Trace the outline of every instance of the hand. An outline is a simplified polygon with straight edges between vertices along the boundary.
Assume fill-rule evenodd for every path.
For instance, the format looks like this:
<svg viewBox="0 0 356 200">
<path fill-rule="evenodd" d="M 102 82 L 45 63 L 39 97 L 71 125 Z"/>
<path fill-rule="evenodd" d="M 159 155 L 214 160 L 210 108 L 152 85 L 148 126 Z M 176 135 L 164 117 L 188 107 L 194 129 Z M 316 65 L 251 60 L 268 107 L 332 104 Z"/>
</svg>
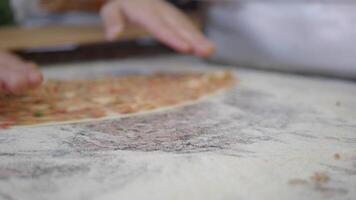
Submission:
<svg viewBox="0 0 356 200">
<path fill-rule="evenodd" d="M 41 84 L 43 78 L 41 72 L 37 68 L 35 64 L 28 62 L 26 62 L 17 57 L 16 56 L 6 52 L 0 51 L 0 94 L 4 93 L 7 94 L 12 94 L 19 95 L 23 93 L 27 90 L 35 87 Z"/>
<path fill-rule="evenodd" d="M 101 10 L 101 14 L 105 27 L 108 40 L 113 40 L 118 37 L 128 23 L 138 24 L 146 29 L 158 39 L 176 50 L 183 53 L 192 53 L 201 57 L 206 57 L 211 55 L 214 51 L 214 45 L 192 24 L 186 16 L 172 5 L 162 0 L 112 0 L 104 5 Z"/>
</svg>

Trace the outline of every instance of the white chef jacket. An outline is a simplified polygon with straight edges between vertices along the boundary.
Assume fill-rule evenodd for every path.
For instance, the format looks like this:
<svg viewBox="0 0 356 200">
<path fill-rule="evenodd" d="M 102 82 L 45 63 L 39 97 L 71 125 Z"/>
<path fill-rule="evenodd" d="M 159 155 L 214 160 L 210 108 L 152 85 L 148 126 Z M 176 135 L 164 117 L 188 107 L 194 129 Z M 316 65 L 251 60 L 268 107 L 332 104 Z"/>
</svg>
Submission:
<svg viewBox="0 0 356 200">
<path fill-rule="evenodd" d="M 236 65 L 252 66 L 267 69 L 274 69 L 307 73 L 315 73 L 352 78 L 356 78 L 356 1 L 345 1 L 340 3 L 334 2 L 323 3 L 316 1 L 242 1 L 225 1 L 215 0 L 215 3 L 211 3 L 208 12 L 208 16 L 207 31 L 209 36 L 217 45 L 217 51 L 213 60 Z"/>
</svg>

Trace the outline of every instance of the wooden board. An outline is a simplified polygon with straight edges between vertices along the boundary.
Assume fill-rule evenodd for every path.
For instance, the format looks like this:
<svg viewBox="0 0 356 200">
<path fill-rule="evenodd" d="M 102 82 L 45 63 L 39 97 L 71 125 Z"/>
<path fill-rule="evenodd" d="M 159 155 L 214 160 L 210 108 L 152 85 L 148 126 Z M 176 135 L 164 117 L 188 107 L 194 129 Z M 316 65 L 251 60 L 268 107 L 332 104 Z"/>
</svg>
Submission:
<svg viewBox="0 0 356 200">
<path fill-rule="evenodd" d="M 16 50 L 23 49 L 47 47 L 51 47 L 61 45 L 86 44 L 91 43 L 95 43 L 105 41 L 105 37 L 103 27 L 99 24 L 95 25 L 64 25 L 58 26 L 58 25 L 39 27 L 26 28 L 24 27 L 8 27 L 0 28 L 0 50 Z M 118 40 L 126 40 L 149 36 L 151 35 L 143 29 L 137 26 L 129 26 L 121 35 Z M 190 17 L 197 26 L 200 27 L 200 19 L 195 15 L 190 15 Z"/>
</svg>

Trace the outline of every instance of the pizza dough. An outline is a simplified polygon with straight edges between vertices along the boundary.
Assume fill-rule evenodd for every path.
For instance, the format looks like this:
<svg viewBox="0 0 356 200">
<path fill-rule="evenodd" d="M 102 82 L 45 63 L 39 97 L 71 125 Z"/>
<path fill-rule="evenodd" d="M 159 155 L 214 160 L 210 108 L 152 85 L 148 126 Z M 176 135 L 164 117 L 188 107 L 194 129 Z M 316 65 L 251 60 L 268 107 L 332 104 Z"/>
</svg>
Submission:
<svg viewBox="0 0 356 200">
<path fill-rule="evenodd" d="M 6 128 L 11 126 L 28 125 L 35 125 L 49 123 L 71 122 L 81 120 L 104 118 L 153 110 L 170 106 L 178 105 L 193 101 L 222 89 L 227 88 L 233 84 L 233 77 L 231 73 L 226 71 L 219 72 L 200 73 L 168 74 L 136 75 L 112 77 L 113 76 L 96 79 L 84 80 L 48 80 L 39 88 L 30 92 L 23 96 L 0 96 L 0 128 Z"/>
</svg>

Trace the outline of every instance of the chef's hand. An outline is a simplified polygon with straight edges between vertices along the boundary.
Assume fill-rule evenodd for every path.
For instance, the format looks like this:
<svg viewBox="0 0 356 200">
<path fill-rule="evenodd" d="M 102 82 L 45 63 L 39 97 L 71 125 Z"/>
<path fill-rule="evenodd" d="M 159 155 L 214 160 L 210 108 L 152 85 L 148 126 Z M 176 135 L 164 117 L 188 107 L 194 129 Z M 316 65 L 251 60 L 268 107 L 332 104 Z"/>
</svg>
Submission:
<svg viewBox="0 0 356 200">
<path fill-rule="evenodd" d="M 21 59 L 7 52 L 0 51 L 0 94 L 12 94 L 19 95 L 23 93 L 27 90 L 35 87 L 40 85 L 43 79 L 41 72 L 37 68 L 35 64 L 21 60 Z"/>
<path fill-rule="evenodd" d="M 101 10 L 101 14 L 106 30 L 107 39 L 112 40 L 118 37 L 128 23 L 138 24 L 146 29 L 158 39 L 176 50 L 183 53 L 191 53 L 201 57 L 209 57 L 214 51 L 214 46 L 190 21 L 186 16 L 172 5 L 162 0 L 111 0 L 104 5 Z"/>
</svg>

